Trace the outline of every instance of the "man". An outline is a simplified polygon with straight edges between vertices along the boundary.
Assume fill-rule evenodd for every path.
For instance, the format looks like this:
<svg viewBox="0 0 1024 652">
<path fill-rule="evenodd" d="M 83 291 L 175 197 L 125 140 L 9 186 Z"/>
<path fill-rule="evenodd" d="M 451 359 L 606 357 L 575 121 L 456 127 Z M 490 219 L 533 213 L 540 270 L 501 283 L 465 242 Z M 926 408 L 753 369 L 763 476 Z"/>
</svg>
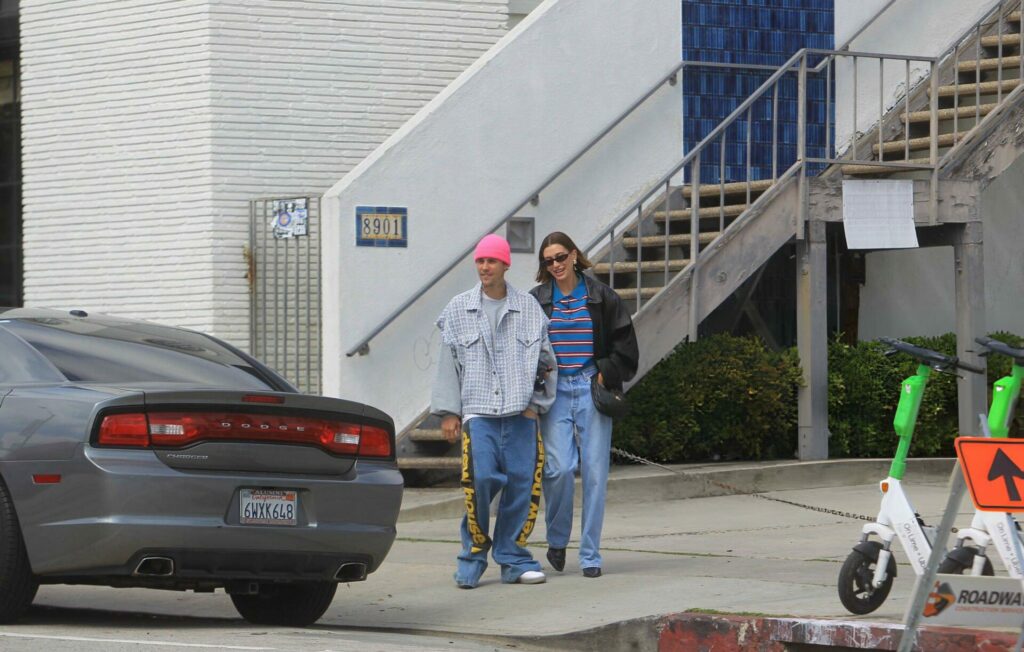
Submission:
<svg viewBox="0 0 1024 652">
<path fill-rule="evenodd" d="M 547 410 L 554 400 L 557 381 L 555 357 L 547 336 L 547 318 L 534 297 L 506 283 L 504 276 L 511 263 L 509 242 L 497 235 L 487 235 L 476 246 L 474 257 L 480 284 L 451 300 L 436 322 L 442 333 L 441 355 L 432 400 L 431 413 L 442 416 L 442 429 L 448 441 L 453 444 L 462 430 L 462 483 L 467 511 L 461 523 L 462 550 L 458 557 L 455 581 L 460 588 L 475 589 L 486 567 L 488 549 L 500 567 L 503 583 L 538 584 L 547 579 L 525 545 L 534 526 L 539 505 L 544 452 L 537 421 L 538 414 Z M 492 541 L 489 535 L 489 511 L 493 497 L 501 493 Z"/>
</svg>

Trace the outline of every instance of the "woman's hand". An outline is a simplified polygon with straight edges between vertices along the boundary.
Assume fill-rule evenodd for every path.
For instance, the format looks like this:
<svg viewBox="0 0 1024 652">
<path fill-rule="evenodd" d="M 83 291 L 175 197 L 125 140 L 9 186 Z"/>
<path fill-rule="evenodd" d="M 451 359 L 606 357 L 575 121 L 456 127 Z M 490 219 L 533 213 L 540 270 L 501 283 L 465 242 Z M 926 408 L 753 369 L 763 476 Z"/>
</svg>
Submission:
<svg viewBox="0 0 1024 652">
<path fill-rule="evenodd" d="M 598 371 L 597 377 L 597 381 L 603 388 L 605 385 L 603 379 L 603 375 L 599 372 Z"/>
<path fill-rule="evenodd" d="M 538 417 L 537 413 L 532 410 L 528 408 L 522 412 L 522 416 L 527 417 L 525 418 L 536 420 Z"/>
</svg>

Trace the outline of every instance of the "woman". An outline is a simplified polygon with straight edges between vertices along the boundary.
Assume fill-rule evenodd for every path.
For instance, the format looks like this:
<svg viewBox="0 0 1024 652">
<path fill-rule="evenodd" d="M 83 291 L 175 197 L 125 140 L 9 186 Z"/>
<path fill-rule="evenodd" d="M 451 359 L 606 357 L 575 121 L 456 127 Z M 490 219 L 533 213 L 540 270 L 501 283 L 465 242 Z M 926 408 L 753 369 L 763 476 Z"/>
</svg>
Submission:
<svg viewBox="0 0 1024 652">
<path fill-rule="evenodd" d="M 549 336 L 558 361 L 558 381 L 555 403 L 541 419 L 545 459 L 543 482 L 548 549 L 547 559 L 555 570 L 562 571 L 572 526 L 574 476 L 578 458 L 581 462 L 583 505 L 579 558 L 579 565 L 585 577 L 596 578 L 602 575 L 602 559 L 599 551 L 610 457 L 612 419 L 596 410 L 591 395 L 591 378 L 608 388 L 618 389 L 637 372 L 638 346 L 629 312 L 617 294 L 605 284 L 581 272 L 593 266 L 565 233 L 553 232 L 542 241 L 539 251 L 538 285 L 531 290 L 550 319 Z"/>
</svg>

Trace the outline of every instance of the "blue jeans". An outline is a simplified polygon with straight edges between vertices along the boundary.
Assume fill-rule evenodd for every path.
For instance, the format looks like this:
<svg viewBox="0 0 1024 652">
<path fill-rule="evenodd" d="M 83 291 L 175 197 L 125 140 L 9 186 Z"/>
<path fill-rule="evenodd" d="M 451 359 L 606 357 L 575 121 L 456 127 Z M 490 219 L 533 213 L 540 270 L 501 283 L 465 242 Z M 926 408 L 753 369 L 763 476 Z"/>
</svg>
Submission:
<svg viewBox="0 0 1024 652">
<path fill-rule="evenodd" d="M 499 418 L 475 417 L 464 424 L 462 436 L 462 483 L 467 511 L 461 523 L 462 550 L 458 557 L 455 581 L 461 586 L 476 587 L 487 566 L 487 554 L 490 549 L 494 559 L 501 567 L 501 582 L 514 583 L 526 571 L 542 569 L 526 548 L 527 538 L 534 528 L 539 509 L 544 452 L 536 420 L 519 415 Z M 493 498 L 500 492 L 501 496 L 495 521 L 493 542 L 489 536 L 490 508 Z"/>
<path fill-rule="evenodd" d="M 599 551 L 604 514 L 609 467 L 612 426 L 611 418 L 597 411 L 591 398 L 590 377 L 597 373 L 590 367 L 575 375 L 559 377 L 555 402 L 549 411 L 543 415 L 541 423 L 545 453 L 543 484 L 548 546 L 555 548 L 566 548 L 571 534 L 573 513 L 574 478 L 578 457 L 582 463 L 581 473 L 583 506 L 580 543 L 579 564 L 581 568 L 601 567 L 602 561 Z"/>
</svg>

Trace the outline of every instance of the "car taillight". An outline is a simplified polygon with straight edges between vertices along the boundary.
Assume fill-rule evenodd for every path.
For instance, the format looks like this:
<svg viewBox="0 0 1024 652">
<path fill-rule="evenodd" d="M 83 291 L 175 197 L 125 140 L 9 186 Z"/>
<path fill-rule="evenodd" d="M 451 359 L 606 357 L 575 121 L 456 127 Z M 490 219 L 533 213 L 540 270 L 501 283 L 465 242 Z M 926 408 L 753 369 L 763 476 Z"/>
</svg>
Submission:
<svg viewBox="0 0 1024 652">
<path fill-rule="evenodd" d="M 145 414 L 132 413 L 128 414 L 117 414 L 105 416 L 101 424 L 98 436 L 98 444 L 116 446 L 147 447 L 150 443 L 148 422 Z"/>
<path fill-rule="evenodd" d="M 97 443 L 103 445 L 148 447 L 182 447 L 202 441 L 253 441 L 315 445 L 336 454 L 372 457 L 390 457 L 393 453 L 390 433 L 384 428 L 335 420 L 300 416 L 221 412 L 155 412 L 147 414 L 118 414 L 106 416 L 101 425 Z"/>
</svg>

